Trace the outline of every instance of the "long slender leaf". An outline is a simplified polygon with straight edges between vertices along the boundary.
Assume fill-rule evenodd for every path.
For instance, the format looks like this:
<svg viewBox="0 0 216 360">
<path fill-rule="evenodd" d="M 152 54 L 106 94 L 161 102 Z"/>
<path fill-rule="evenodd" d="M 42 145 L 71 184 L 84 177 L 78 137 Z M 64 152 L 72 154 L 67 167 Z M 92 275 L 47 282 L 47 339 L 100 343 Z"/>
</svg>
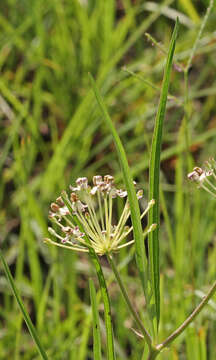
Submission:
<svg viewBox="0 0 216 360">
<path fill-rule="evenodd" d="M 92 310 L 93 328 L 93 346 L 94 360 L 101 360 L 102 356 L 101 355 L 101 340 L 100 331 L 99 316 L 98 309 L 97 305 L 96 292 L 93 281 L 91 278 L 89 281 L 90 294 Z"/>
<path fill-rule="evenodd" d="M 150 165 L 149 192 L 149 199 L 155 199 L 155 206 L 149 210 L 149 224 L 157 223 L 158 225 L 155 231 L 149 234 L 148 246 L 149 246 L 150 275 L 153 295 L 153 302 L 155 306 L 155 310 L 157 322 L 157 326 L 158 328 L 160 317 L 160 284 L 159 261 L 159 221 L 160 223 L 159 214 L 159 188 L 160 166 L 161 147 L 162 139 L 163 122 L 165 117 L 165 113 L 170 77 L 175 47 L 178 28 L 178 19 L 177 19 L 171 40 L 164 73 L 162 89 L 158 108 L 156 116 L 155 125 L 152 142 Z"/>
<path fill-rule="evenodd" d="M 128 197 L 131 211 L 131 216 L 135 241 L 136 253 L 136 259 L 137 265 L 143 288 L 146 299 L 147 299 L 147 262 L 144 245 L 142 227 L 140 219 L 140 211 L 132 176 L 128 163 L 125 151 L 119 136 L 117 132 L 107 111 L 106 107 L 95 82 L 90 74 L 90 80 L 99 106 L 103 115 L 104 120 L 109 128 L 116 146 L 117 151 L 121 167 L 126 188 L 128 193 Z"/>
<path fill-rule="evenodd" d="M 41 356 L 42 359 L 48 360 L 48 358 L 42 345 L 38 335 L 34 326 L 26 310 L 21 298 L 20 297 L 17 290 L 12 276 L 9 268 L 2 254 L 1 249 L 0 251 L 0 256 L 3 266 L 7 279 L 10 285 L 19 307 L 22 313 L 27 326 L 30 333 L 36 345 L 38 351 Z"/>
</svg>

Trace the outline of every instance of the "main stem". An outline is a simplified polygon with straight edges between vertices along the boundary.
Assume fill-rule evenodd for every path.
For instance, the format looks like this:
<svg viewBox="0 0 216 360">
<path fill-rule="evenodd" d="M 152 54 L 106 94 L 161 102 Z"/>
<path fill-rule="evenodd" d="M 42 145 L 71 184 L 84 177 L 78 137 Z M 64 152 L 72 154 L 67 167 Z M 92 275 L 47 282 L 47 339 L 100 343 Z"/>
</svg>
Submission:
<svg viewBox="0 0 216 360">
<path fill-rule="evenodd" d="M 135 321 L 137 325 L 141 331 L 143 335 L 143 336 L 147 343 L 150 351 L 150 353 L 153 348 L 152 343 L 152 339 L 150 335 L 142 323 L 138 315 L 134 309 L 132 304 L 131 303 L 126 290 L 122 281 L 119 273 L 115 263 L 112 257 L 112 255 L 107 254 L 107 258 L 110 265 L 113 271 L 120 288 L 123 296 L 128 306 L 129 310 Z"/>
<path fill-rule="evenodd" d="M 103 301 L 104 306 L 105 322 L 106 330 L 107 350 L 107 356 L 108 360 L 115 360 L 114 342 L 113 335 L 112 323 L 111 314 L 111 310 L 109 296 L 106 283 L 100 263 L 100 262 L 97 256 L 94 251 L 90 249 L 89 253 L 95 268 L 100 286 L 101 293 Z"/>
</svg>

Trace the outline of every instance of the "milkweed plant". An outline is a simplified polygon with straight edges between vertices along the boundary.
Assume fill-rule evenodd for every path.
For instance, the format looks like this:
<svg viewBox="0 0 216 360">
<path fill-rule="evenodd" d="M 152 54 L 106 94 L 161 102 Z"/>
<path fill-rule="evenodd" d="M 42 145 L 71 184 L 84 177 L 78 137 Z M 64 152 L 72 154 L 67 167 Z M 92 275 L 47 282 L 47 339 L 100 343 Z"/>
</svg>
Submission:
<svg viewBox="0 0 216 360">
<path fill-rule="evenodd" d="M 90 249 L 96 254 L 100 256 L 106 255 L 107 256 L 129 309 L 139 329 L 143 331 L 143 336 L 134 330 L 142 339 L 146 338 L 150 350 L 148 359 L 153 359 L 178 336 L 182 333 L 185 329 L 195 318 L 213 295 L 216 290 L 216 281 L 201 302 L 179 328 L 172 333 L 168 338 L 158 345 L 154 345 L 148 330 L 145 328 L 133 307 L 127 293 L 115 263 L 112 259 L 112 254 L 118 252 L 123 248 L 134 244 L 135 240 L 126 241 L 128 237 L 133 231 L 133 226 L 128 226 L 127 223 L 131 214 L 126 190 L 118 189 L 115 185 L 113 176 L 109 175 L 104 176 L 98 175 L 93 177 L 93 186 L 90 186 L 86 177 L 78 178 L 75 186 L 70 186 L 70 191 L 69 196 L 65 190 L 51 205 L 50 208 L 49 218 L 54 227 L 48 227 L 48 231 L 55 240 L 46 237 L 44 241 L 49 244 L 75 251 L 89 253 Z M 214 198 L 216 198 L 216 161 L 212 158 L 206 161 L 205 168 L 196 167 L 188 175 L 188 179 L 196 184 L 207 192 Z M 113 208 L 117 197 L 125 199 L 125 204 L 118 220 L 117 224 L 113 225 Z M 151 199 L 139 219 L 144 217 L 155 204 L 155 200 Z M 147 234 L 155 230 L 157 224 L 153 224 L 143 231 L 143 241 Z M 143 196 L 143 191 L 139 189 L 135 194 L 139 201 Z"/>
<path fill-rule="evenodd" d="M 153 360 L 177 338 L 194 320 L 215 293 L 216 289 L 216 280 L 193 311 L 178 328 L 173 330 L 168 337 L 161 341 L 158 334 L 160 322 L 160 230 L 160 163 L 163 125 L 165 112 L 178 28 L 178 19 L 177 19 L 168 50 L 160 98 L 156 115 L 149 164 L 149 199 L 143 202 L 143 192 L 133 180 L 124 147 L 109 115 L 97 85 L 89 74 L 92 90 L 92 101 L 95 99 L 104 121 L 112 136 L 116 148 L 124 182 L 124 189 L 118 188 L 113 175 L 95 175 L 91 182 L 85 177 L 80 177 L 70 186 L 69 191 L 63 190 L 60 195 L 51 203 L 49 215 L 50 225 L 48 229 L 49 237 L 44 239 L 45 243 L 65 249 L 89 256 L 89 260 L 96 271 L 101 297 L 103 304 L 106 333 L 106 360 L 116 360 L 114 341 L 112 310 L 108 285 L 104 273 L 101 259 L 106 258 L 118 285 L 133 322 L 132 329 L 143 346 L 142 360 Z M 145 302 L 145 306 L 137 312 L 134 302 L 129 296 L 127 287 L 122 279 L 118 265 L 116 261 L 118 252 L 134 245 L 136 264 L 139 276 L 140 286 Z M 198 185 L 198 187 L 206 191 L 215 201 L 216 197 L 216 162 L 213 158 L 207 161 L 204 168 L 196 167 L 188 174 L 188 180 Z M 93 359 L 99 360 L 103 358 L 102 353 L 98 304 L 94 282 L 90 279 L 89 283 L 92 311 L 93 333 Z M 19 296 L 8 267 L 0 251 L 0 255 L 8 278 L 27 325 L 42 358 L 48 359 L 34 327 Z M 187 86 L 188 71 L 214 1 L 211 0 L 194 44 L 187 64 L 183 69 Z M 123 207 L 118 217 L 117 205 L 118 199 L 122 199 Z M 183 106 L 187 112 L 187 94 Z M 148 221 L 142 220 L 148 216 Z"/>
</svg>

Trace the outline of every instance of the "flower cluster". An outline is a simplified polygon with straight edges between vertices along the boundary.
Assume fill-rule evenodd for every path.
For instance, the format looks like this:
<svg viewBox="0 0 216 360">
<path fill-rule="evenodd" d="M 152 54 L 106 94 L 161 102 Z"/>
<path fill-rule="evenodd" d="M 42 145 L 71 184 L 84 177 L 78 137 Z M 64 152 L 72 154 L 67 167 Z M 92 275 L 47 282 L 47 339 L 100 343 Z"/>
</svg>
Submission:
<svg viewBox="0 0 216 360">
<path fill-rule="evenodd" d="M 198 186 L 202 188 L 209 193 L 215 198 L 216 198 L 216 185 L 213 183 L 216 182 L 216 161 L 212 158 L 205 162 L 205 168 L 203 169 L 199 167 L 195 167 L 192 172 L 188 174 L 188 179 L 192 180 L 190 181 L 195 181 L 198 185 Z"/>
<path fill-rule="evenodd" d="M 64 190 L 61 195 L 55 202 L 51 204 L 49 218 L 55 226 L 48 228 L 49 233 L 54 236 L 57 240 L 45 239 L 45 242 L 51 243 L 55 245 L 77 251 L 88 252 L 89 248 L 93 248 L 96 253 L 100 255 L 116 251 L 135 242 L 132 240 L 125 242 L 125 240 L 132 231 L 132 226 L 127 226 L 128 220 L 130 216 L 130 207 L 127 198 L 127 192 L 116 188 L 113 177 L 109 175 L 103 177 L 99 175 L 93 177 L 93 187 L 90 186 L 86 177 L 76 179 L 76 186 L 70 186 L 71 191 L 69 196 Z M 118 222 L 115 226 L 113 223 L 113 208 L 114 200 L 118 197 L 126 199 L 124 207 Z M 141 216 L 141 220 L 146 215 L 149 210 L 154 204 L 154 200 L 151 200 Z M 143 233 L 144 236 L 155 228 L 155 223 Z M 143 195 L 142 189 L 136 193 L 139 200 Z"/>
</svg>

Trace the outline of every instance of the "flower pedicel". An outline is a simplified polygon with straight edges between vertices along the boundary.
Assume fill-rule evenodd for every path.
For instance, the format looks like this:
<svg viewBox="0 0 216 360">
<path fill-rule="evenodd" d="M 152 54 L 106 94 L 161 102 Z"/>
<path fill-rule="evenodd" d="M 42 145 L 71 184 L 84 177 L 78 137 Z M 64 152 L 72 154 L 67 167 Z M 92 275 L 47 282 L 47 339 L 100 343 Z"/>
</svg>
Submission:
<svg viewBox="0 0 216 360">
<path fill-rule="evenodd" d="M 124 241 L 132 231 L 133 227 L 128 227 L 126 224 L 130 216 L 130 208 L 126 191 L 116 188 L 114 184 L 114 178 L 109 175 L 103 177 L 99 175 L 93 177 L 93 188 L 88 183 L 88 179 L 85 177 L 76 179 L 76 187 L 70 186 L 71 191 L 70 196 L 63 190 L 61 196 L 56 199 L 56 202 L 51 204 L 51 210 L 49 216 L 50 220 L 56 225 L 57 231 L 52 227 L 48 228 L 49 233 L 55 237 L 59 241 L 55 241 L 46 238 L 45 242 L 76 251 L 84 252 L 88 252 L 90 247 L 99 255 L 103 255 L 107 253 L 112 253 L 126 246 L 133 244 L 134 240 L 126 242 Z M 116 226 L 112 223 L 113 207 L 114 202 L 117 197 L 126 198 L 124 208 Z M 141 216 L 141 220 L 146 215 L 150 208 L 154 205 L 155 201 L 151 200 Z M 155 229 L 156 225 L 152 224 L 143 234 L 143 237 Z M 142 198 L 143 194 L 141 189 L 137 193 L 138 200 Z"/>
</svg>

